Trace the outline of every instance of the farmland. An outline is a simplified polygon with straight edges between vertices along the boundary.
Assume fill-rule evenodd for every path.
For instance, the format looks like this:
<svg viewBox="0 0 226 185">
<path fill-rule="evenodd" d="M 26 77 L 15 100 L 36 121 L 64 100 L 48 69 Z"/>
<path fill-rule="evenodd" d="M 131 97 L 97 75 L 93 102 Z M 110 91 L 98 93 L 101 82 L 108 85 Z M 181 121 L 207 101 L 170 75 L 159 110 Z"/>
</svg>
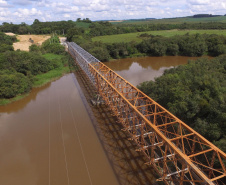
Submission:
<svg viewBox="0 0 226 185">
<path fill-rule="evenodd" d="M 201 23 L 215 22 L 219 22 L 226 23 L 226 16 L 219 16 L 215 17 L 206 17 L 200 18 L 186 17 L 176 18 L 158 19 L 150 19 L 144 20 L 146 19 L 138 20 L 129 20 L 113 21 L 110 23 L 119 25 L 128 24 L 140 24 L 138 25 L 147 24 L 181 24 L 186 22 L 187 23 L 198 23 L 203 22 Z"/>
<path fill-rule="evenodd" d="M 162 30 L 160 31 L 154 31 L 140 32 L 123 34 L 111 35 L 100 36 L 94 37 L 93 36 L 92 41 L 100 41 L 104 43 L 112 43 L 129 42 L 133 41 L 140 42 L 143 40 L 138 36 L 145 33 L 155 35 L 160 35 L 165 37 L 169 37 L 177 35 L 183 35 L 187 33 L 192 34 L 213 34 L 222 35 L 226 36 L 226 34 L 225 30 Z"/>
</svg>

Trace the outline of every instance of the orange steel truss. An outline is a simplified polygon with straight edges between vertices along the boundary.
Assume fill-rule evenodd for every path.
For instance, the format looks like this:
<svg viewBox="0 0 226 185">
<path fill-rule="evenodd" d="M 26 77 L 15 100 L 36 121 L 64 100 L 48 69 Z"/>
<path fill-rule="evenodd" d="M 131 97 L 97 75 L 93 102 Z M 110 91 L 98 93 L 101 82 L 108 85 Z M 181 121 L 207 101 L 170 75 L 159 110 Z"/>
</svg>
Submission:
<svg viewBox="0 0 226 185">
<path fill-rule="evenodd" d="M 97 60 L 84 50 L 74 43 L 68 43 L 69 48 L 69 52 L 76 61 L 86 73 L 94 84 L 98 92 L 114 114 L 118 119 L 120 124 L 122 124 L 124 128 L 123 130 L 129 133 L 131 137 L 130 139 L 134 140 L 137 145 L 137 151 L 143 153 L 147 160 L 147 164 L 152 166 L 160 176 L 159 181 L 163 181 L 167 184 L 224 184 L 226 177 L 226 170 L 225 166 L 226 162 L 226 154 L 187 125 L 160 105 L 120 76 L 105 65 Z M 91 56 L 91 62 L 89 60 Z"/>
</svg>

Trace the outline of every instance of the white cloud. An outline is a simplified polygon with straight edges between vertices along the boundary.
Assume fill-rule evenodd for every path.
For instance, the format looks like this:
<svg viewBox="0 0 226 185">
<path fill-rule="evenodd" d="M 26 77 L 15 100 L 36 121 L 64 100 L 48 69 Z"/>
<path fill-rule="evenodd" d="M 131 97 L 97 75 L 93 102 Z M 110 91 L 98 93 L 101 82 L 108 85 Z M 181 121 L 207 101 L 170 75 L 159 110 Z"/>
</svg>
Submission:
<svg viewBox="0 0 226 185">
<path fill-rule="evenodd" d="M 226 4 L 225 0 L 217 0 L 213 1 L 207 0 L 189 0 L 188 3 L 188 8 L 192 11 L 190 12 L 201 13 L 218 14 L 225 14 L 226 10 Z"/>
<path fill-rule="evenodd" d="M 184 11 L 180 9 L 175 9 L 177 10 L 175 11 L 180 13 Z"/>
<path fill-rule="evenodd" d="M 19 23 L 23 22 L 27 22 L 32 23 L 38 16 L 42 21 L 46 21 L 45 17 L 43 17 L 43 13 L 39 10 L 38 10 L 35 8 L 28 9 L 26 8 L 20 8 L 12 14 L 15 18 L 16 17 L 17 22 Z"/>
<path fill-rule="evenodd" d="M 9 6 L 7 2 L 4 0 L 0 0 L 0 7 L 8 7 Z"/>
<path fill-rule="evenodd" d="M 84 18 L 89 18 L 92 20 L 99 20 L 116 19 L 120 20 L 124 19 L 147 18 L 160 18 L 175 17 L 186 16 L 201 13 L 221 14 L 221 15 L 225 14 L 226 10 L 226 4 L 225 0 L 214 0 L 216 1 L 208 0 L 157 0 L 95 0 L 24 0 L 0 0 L 0 23 L 4 21 L 9 22 L 19 23 L 21 22 L 32 23 L 34 19 L 39 19 L 43 21 L 49 21 L 66 20 L 70 19 L 75 20 L 79 17 Z"/>
<path fill-rule="evenodd" d="M 206 5 L 210 3 L 210 0 L 188 0 L 188 3 L 194 5 Z"/>
<path fill-rule="evenodd" d="M 3 10 L 5 9 L 0 8 L 0 18 L 3 18 L 4 16 L 4 18 L 10 15 L 10 12 L 8 11 Z"/>
<path fill-rule="evenodd" d="M 71 17 L 70 14 L 64 14 L 63 16 L 66 18 L 70 18 Z"/>
</svg>

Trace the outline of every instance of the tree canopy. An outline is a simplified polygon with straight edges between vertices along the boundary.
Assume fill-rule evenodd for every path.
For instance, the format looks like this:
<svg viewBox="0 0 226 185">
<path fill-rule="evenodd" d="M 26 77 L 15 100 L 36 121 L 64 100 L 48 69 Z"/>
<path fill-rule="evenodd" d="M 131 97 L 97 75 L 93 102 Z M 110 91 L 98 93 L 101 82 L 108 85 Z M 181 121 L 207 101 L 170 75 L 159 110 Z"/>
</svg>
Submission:
<svg viewBox="0 0 226 185">
<path fill-rule="evenodd" d="M 0 32 L 0 40 L 2 41 L 0 45 L 1 50 L 0 55 L 0 99 L 6 98 L 12 98 L 16 96 L 30 91 L 32 87 L 34 76 L 43 73 L 45 73 L 53 69 L 58 67 L 57 61 L 46 59 L 42 54 L 48 53 L 61 54 L 65 54 L 64 47 L 60 45 L 58 37 L 52 37 L 44 43 L 41 47 L 33 44 L 30 48 L 30 52 L 20 51 L 21 50 L 13 51 L 12 45 L 15 38 L 6 35 Z M 11 48 L 7 50 L 6 46 Z M 3 49 L 6 48 L 6 50 Z"/>
<path fill-rule="evenodd" d="M 226 71 L 226 55 L 224 55 L 210 60 L 206 58 L 199 59 L 195 61 L 191 61 L 186 65 L 181 66 L 167 70 L 164 73 L 161 77 L 155 79 L 155 81 L 148 81 L 140 84 L 138 88 L 166 108 L 209 140 L 214 143 L 226 152 L 226 148 L 222 147 L 222 143 L 226 138 Z"/>
</svg>

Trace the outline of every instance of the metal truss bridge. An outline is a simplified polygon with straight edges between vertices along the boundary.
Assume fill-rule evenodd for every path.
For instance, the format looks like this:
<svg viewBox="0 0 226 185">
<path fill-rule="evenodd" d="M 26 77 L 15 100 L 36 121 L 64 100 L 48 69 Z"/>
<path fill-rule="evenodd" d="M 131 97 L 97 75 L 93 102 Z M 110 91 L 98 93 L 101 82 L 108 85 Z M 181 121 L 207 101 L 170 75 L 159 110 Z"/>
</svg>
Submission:
<svg viewBox="0 0 226 185">
<path fill-rule="evenodd" d="M 119 123 L 123 125 L 123 130 L 129 133 L 131 137 L 136 143 L 138 152 L 142 152 L 146 159 L 147 165 L 151 165 L 161 177 L 157 180 L 166 182 L 164 183 L 169 185 L 176 184 L 180 185 L 193 184 L 208 184 L 212 185 L 225 184 L 226 180 L 226 154 L 187 125 L 149 97 L 120 76 L 75 43 L 71 42 L 68 45 L 68 51 L 75 61 L 86 74 L 95 87 L 97 91 L 111 110 L 115 116 L 117 116 Z"/>
</svg>

